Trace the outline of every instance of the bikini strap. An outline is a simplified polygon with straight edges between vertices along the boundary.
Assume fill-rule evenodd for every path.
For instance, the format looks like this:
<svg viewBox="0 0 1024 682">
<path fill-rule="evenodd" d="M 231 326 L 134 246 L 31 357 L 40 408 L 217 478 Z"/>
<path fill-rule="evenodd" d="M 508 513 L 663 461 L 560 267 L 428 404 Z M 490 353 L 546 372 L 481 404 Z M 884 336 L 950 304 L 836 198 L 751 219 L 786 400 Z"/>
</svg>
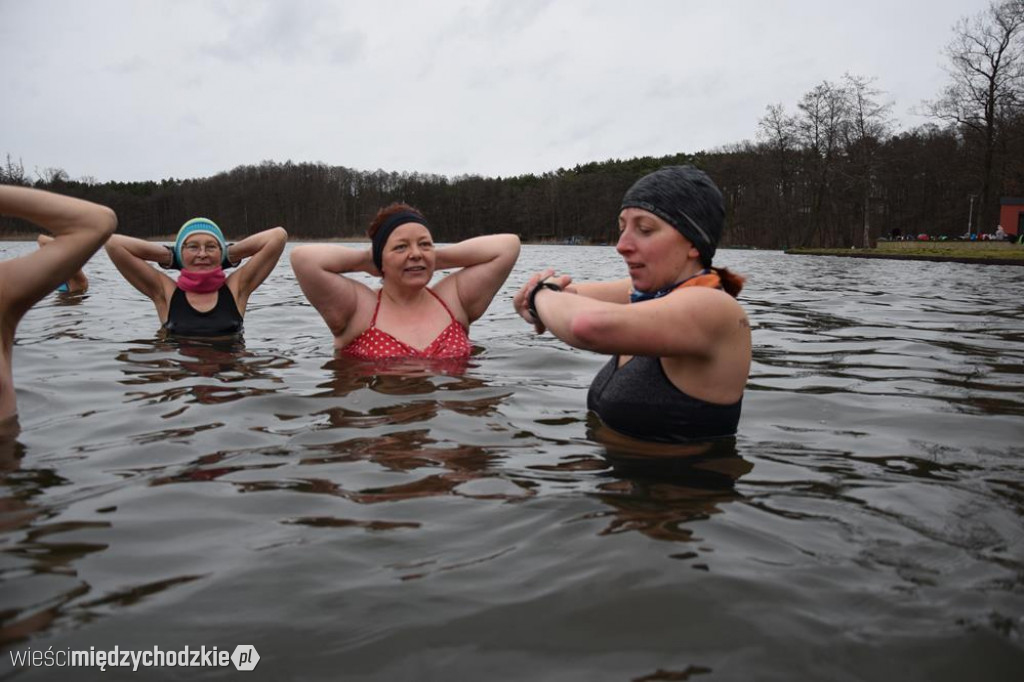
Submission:
<svg viewBox="0 0 1024 682">
<path fill-rule="evenodd" d="M 381 304 L 381 298 L 383 291 L 382 287 L 378 292 L 377 301 L 373 315 L 371 321 L 370 328 L 376 327 L 376 322 L 378 314 Z"/>
<path fill-rule="evenodd" d="M 451 321 L 456 322 L 457 320 L 454 315 L 449 308 L 442 298 L 438 295 L 431 289 L 427 286 L 427 291 L 433 295 L 442 305 L 451 318 Z"/>
</svg>

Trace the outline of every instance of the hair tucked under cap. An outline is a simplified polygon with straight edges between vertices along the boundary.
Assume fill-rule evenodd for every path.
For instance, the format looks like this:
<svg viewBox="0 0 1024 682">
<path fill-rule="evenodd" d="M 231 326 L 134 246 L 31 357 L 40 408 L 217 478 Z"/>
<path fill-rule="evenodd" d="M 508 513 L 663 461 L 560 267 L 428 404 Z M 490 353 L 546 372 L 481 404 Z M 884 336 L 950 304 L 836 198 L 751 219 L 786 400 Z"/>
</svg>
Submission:
<svg viewBox="0 0 1024 682">
<path fill-rule="evenodd" d="M 639 208 L 650 212 L 669 223 L 698 248 L 703 267 L 710 267 L 724 227 L 725 208 L 721 192 L 707 174 L 692 165 L 664 167 L 641 178 L 625 194 L 620 209 Z"/>
<path fill-rule="evenodd" d="M 182 248 L 187 238 L 194 234 L 201 233 L 209 234 L 218 241 L 221 251 L 222 257 L 227 251 L 226 241 L 222 232 L 218 226 L 212 221 L 202 217 L 189 220 L 180 228 L 176 238 L 174 249 L 178 263 L 182 263 Z"/>
<path fill-rule="evenodd" d="M 383 272 L 382 267 L 384 248 L 392 232 L 400 226 L 409 223 L 417 223 L 429 228 L 426 220 L 420 213 L 405 205 L 392 205 L 389 209 L 400 209 L 385 217 L 375 230 L 371 225 L 372 235 L 372 255 L 374 263 L 378 270 Z"/>
</svg>

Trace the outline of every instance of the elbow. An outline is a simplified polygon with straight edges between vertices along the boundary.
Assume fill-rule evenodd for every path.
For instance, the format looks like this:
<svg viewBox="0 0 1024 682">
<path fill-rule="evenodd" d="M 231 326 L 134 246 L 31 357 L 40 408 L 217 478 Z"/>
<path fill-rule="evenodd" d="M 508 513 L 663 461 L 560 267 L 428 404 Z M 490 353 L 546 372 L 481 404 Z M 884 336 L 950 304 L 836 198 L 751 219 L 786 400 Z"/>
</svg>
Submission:
<svg viewBox="0 0 1024 682">
<path fill-rule="evenodd" d="M 118 235 L 110 235 L 107 239 L 104 245 L 104 248 L 108 255 L 112 255 L 116 252 L 122 249 L 121 237 Z"/>
<path fill-rule="evenodd" d="M 600 351 L 608 336 L 609 328 L 605 315 L 598 311 L 586 311 L 575 316 L 570 325 L 570 332 L 575 346 L 585 350 Z"/>
<path fill-rule="evenodd" d="M 297 277 L 301 276 L 309 272 L 317 266 L 316 254 L 316 250 L 313 245 L 298 245 L 290 251 L 289 260 L 292 269 Z"/>
<path fill-rule="evenodd" d="M 308 259 L 307 258 L 308 245 L 301 245 L 292 249 L 289 258 L 290 264 L 293 270 L 297 270 L 305 265 Z"/>
<path fill-rule="evenodd" d="M 518 235 L 514 234 L 504 234 L 500 236 L 503 238 L 505 252 L 511 255 L 517 259 L 521 249 L 521 241 Z"/>
<path fill-rule="evenodd" d="M 509 273 L 517 261 L 520 254 L 521 244 L 519 237 L 515 234 L 501 234 L 496 236 L 496 254 L 493 262 L 500 263 Z"/>
<path fill-rule="evenodd" d="M 275 255 L 275 260 L 279 259 L 285 248 L 288 238 L 288 232 L 282 227 L 276 227 L 272 229 L 269 242 L 270 251 Z"/>
<path fill-rule="evenodd" d="M 102 206 L 98 206 L 96 212 L 94 223 L 96 232 L 105 240 L 112 236 L 116 230 L 118 224 L 118 220 L 115 212 L 108 207 Z"/>
</svg>

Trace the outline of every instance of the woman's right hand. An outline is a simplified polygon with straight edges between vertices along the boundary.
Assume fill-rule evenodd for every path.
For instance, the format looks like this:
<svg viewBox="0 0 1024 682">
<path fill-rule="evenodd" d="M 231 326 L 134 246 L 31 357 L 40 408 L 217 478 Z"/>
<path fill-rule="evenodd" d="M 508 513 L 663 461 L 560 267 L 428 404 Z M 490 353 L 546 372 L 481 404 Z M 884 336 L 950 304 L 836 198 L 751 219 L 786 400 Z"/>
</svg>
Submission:
<svg viewBox="0 0 1024 682">
<path fill-rule="evenodd" d="M 537 273 L 534 273 L 514 296 L 513 303 L 516 312 L 527 322 L 534 325 L 537 334 L 545 333 L 546 329 L 540 320 L 536 319 L 529 310 L 529 296 L 537 285 L 542 281 L 547 280 L 564 290 L 573 291 L 568 287 L 572 281 L 572 276 L 565 274 L 556 276 L 554 269 L 549 268 Z"/>
</svg>

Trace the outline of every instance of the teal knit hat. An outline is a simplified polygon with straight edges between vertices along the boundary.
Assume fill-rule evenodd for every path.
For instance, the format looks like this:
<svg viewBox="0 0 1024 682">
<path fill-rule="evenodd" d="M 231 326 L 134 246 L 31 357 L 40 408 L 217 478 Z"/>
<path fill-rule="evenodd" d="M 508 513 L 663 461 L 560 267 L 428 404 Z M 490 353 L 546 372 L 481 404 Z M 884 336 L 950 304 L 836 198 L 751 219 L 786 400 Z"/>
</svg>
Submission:
<svg viewBox="0 0 1024 682">
<path fill-rule="evenodd" d="M 183 263 L 182 254 L 182 248 L 186 239 L 190 236 L 197 233 L 205 233 L 214 237 L 219 243 L 221 250 L 222 258 L 227 252 L 227 247 L 225 238 L 219 227 L 212 221 L 206 218 L 199 217 L 187 221 L 179 230 L 175 243 L 174 250 L 177 262 Z"/>
</svg>

